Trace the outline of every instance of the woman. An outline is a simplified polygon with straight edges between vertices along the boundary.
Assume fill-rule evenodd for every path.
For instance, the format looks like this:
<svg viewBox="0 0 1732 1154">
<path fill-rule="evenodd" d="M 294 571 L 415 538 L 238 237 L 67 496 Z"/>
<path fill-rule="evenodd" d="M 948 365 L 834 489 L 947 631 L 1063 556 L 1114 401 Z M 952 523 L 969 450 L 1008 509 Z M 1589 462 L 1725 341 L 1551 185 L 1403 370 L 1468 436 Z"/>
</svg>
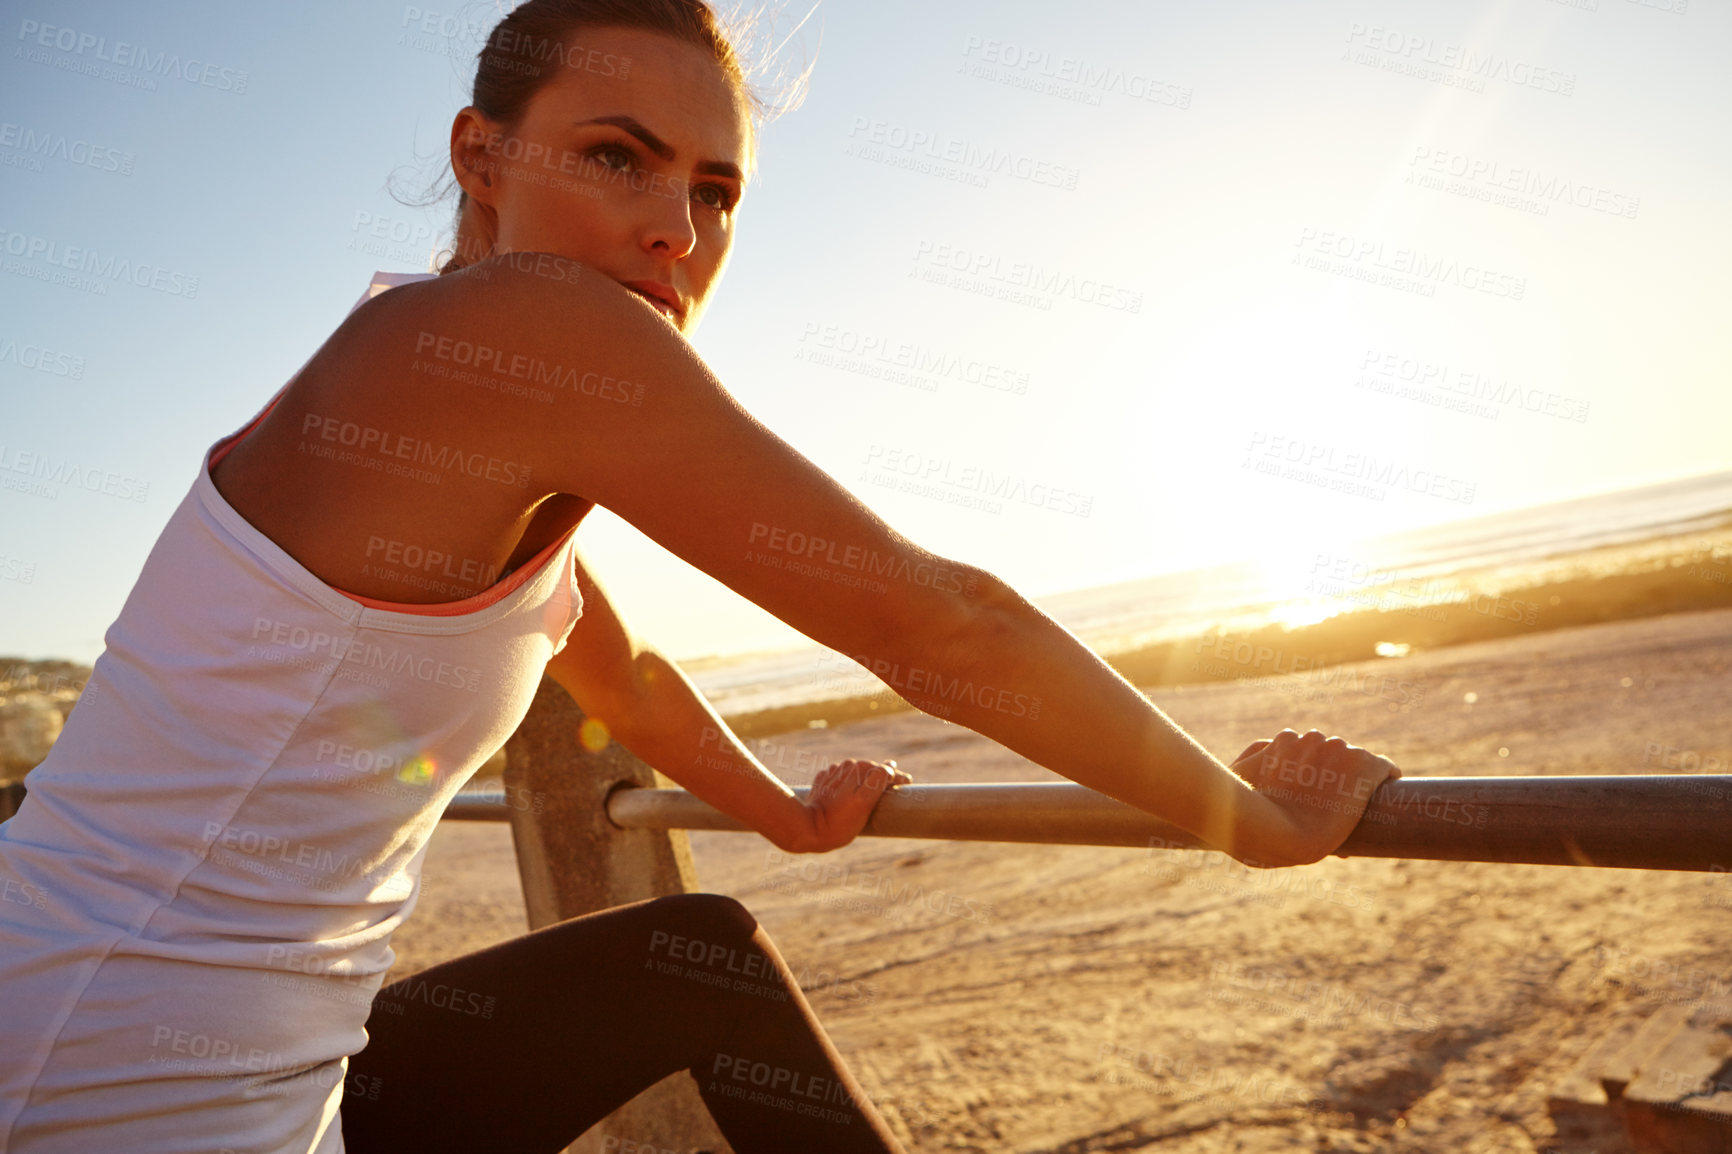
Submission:
<svg viewBox="0 0 1732 1154">
<path fill-rule="evenodd" d="M 0 869 L 19 895 L 0 912 L 1 1145 L 20 1154 L 110 1148 L 132 1151 L 553 1150 L 671 1071 L 689 1069 L 736 1150 L 890 1151 L 899 1148 L 813 1017 L 786 965 L 743 908 L 726 898 L 688 894 L 570 920 L 380 988 L 393 930 L 413 908 L 426 841 L 446 801 L 521 720 L 543 668 L 635 753 L 790 852 L 823 852 L 853 839 L 883 789 L 910 779 L 886 763 L 844 761 L 821 774 L 807 804 L 758 765 L 669 661 L 626 629 L 575 548 L 576 526 L 598 504 L 816 640 L 877 669 L 917 670 L 999 688 L 945 704 L 946 715 L 1067 776 L 1173 821 L 1242 859 L 1264 865 L 1314 862 L 1341 844 L 1392 764 L 1335 738 L 1285 731 L 1224 767 L 1068 633 L 987 571 L 922 551 L 741 409 L 686 343 L 723 272 L 752 155 L 752 100 L 733 53 L 700 0 L 530 0 L 494 29 L 450 144 L 462 196 L 454 260 L 362 303 L 250 425 L 218 443 L 149 557 L 80 702 L 16 818 L 0 828 Z M 891 577 L 874 592 L 784 568 L 772 544 L 796 532 L 881 561 Z M 655 965 L 675 937 L 733 953 L 763 987 L 725 993 Z M 759 1069 L 802 1097 L 754 1094 Z M 441 556 L 440 584 L 409 558 Z"/>
</svg>

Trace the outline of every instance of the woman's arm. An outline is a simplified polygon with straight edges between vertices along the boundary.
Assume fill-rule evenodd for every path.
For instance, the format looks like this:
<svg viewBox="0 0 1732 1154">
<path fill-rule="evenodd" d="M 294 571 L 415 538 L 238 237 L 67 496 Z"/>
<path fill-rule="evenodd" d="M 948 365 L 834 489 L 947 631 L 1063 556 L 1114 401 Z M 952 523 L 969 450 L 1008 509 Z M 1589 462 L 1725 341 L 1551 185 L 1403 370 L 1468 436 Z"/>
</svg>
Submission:
<svg viewBox="0 0 1732 1154">
<path fill-rule="evenodd" d="M 1345 801 L 1310 796 L 1321 773 L 1296 773 L 1282 791 L 1257 792 L 1212 757 L 1073 636 L 988 572 L 929 553 L 897 533 L 847 490 L 746 412 L 670 324 L 613 280 L 598 274 L 540 276 L 520 252 L 382 295 L 345 322 L 356 338 L 353 371 L 417 381 L 404 414 L 437 411 L 477 449 L 528 464 L 539 490 L 576 494 L 609 508 L 661 545 L 821 643 L 857 659 L 918 708 L 958 722 L 1067 777 L 1163 817 L 1243 859 L 1278 865 L 1319 859 L 1344 840 L 1368 798 L 1366 783 L 1383 781 L 1394 767 L 1344 743 L 1282 737 L 1264 756 L 1292 758 L 1342 777 Z M 463 347 L 488 350 L 490 364 L 525 369 L 554 388 L 553 402 L 515 401 L 459 381 L 435 382 L 406 373 L 412 359 Z"/>
<path fill-rule="evenodd" d="M 611 738 L 716 808 L 747 823 L 787 853 L 825 852 L 855 838 L 885 788 L 911 780 L 905 775 L 864 762 L 840 763 L 815 779 L 811 804 L 803 802 L 750 753 L 676 664 L 630 630 L 586 564 L 574 553 L 575 570 L 584 608 L 562 651 L 548 663 L 547 672 L 582 706 L 586 714 L 607 726 Z"/>
</svg>

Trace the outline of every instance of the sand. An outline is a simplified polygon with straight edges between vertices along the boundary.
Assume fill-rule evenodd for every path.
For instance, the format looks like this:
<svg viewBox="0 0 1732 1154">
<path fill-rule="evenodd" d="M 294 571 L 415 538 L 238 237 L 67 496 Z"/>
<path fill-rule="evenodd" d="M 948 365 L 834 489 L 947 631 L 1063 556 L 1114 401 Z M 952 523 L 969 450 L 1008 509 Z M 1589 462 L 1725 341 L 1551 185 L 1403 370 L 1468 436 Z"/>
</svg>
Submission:
<svg viewBox="0 0 1732 1154">
<path fill-rule="evenodd" d="M 1732 978 L 1732 876 L 1336 858 L 1297 870 L 1248 872 L 1217 854 L 864 839 L 832 855 L 786 860 L 757 835 L 693 834 L 702 886 L 741 898 L 805 979 L 822 1019 L 910 1151 L 1502 1151 L 1610 1154 L 1616 1143 L 1558 1140 L 1544 1106 L 1546 1090 L 1605 1028 L 1667 1003 L 1726 999 Z M 1727 707 L 1732 610 L 1712 610 L 1531 633 L 1293 676 L 1151 690 L 1157 704 L 1223 756 L 1286 725 L 1335 731 L 1395 758 L 1407 775 L 1725 772 L 1732 753 Z M 524 930 L 509 834 L 503 826 L 445 823 L 431 842 L 420 909 L 397 936 L 397 977 Z M 1052 780 L 1055 776 L 969 731 L 917 713 L 778 737 L 764 755 L 773 768 L 846 755 L 896 759 L 921 781 Z M 1732 797 L 1704 791 L 1701 804 L 1726 809 L 1732 866 Z"/>
</svg>

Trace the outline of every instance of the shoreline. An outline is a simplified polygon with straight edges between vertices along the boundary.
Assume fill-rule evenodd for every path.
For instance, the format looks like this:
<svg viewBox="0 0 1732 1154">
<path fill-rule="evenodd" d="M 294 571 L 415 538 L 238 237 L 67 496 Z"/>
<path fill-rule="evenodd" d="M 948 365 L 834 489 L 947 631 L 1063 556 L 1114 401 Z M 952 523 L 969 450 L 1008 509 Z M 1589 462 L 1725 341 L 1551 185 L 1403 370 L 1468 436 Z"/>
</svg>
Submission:
<svg viewBox="0 0 1732 1154">
<path fill-rule="evenodd" d="M 1325 685 L 1340 680 L 1317 671 L 1360 662 L 1584 625 L 1732 606 L 1732 523 L 1685 534 L 1668 534 L 1513 566 L 1486 566 L 1418 580 L 1376 580 L 1377 574 L 1285 602 L 1256 606 L 1206 625 L 1138 642 L 1112 644 L 1108 639 L 1082 639 L 1113 668 L 1137 687 L 1165 687 L 1295 676 Z M 742 738 L 766 737 L 916 711 L 888 688 L 876 691 L 722 715 Z M 1307 608 L 1327 613 L 1321 620 L 1302 621 Z"/>
</svg>

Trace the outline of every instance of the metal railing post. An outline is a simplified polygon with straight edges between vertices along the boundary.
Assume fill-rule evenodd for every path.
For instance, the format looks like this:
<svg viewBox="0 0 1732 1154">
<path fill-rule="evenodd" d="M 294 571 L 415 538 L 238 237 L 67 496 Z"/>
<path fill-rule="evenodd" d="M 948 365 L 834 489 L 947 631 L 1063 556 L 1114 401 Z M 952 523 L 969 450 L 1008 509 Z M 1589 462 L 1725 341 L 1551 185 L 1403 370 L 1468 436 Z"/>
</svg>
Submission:
<svg viewBox="0 0 1732 1154">
<path fill-rule="evenodd" d="M 578 740 L 585 715 L 563 688 L 544 676 L 526 718 L 506 744 L 505 798 L 531 931 L 573 917 L 645 899 L 697 889 L 687 836 L 680 830 L 622 830 L 608 820 L 606 802 L 611 791 L 622 786 L 655 787 L 670 784 L 616 742 L 592 754 Z M 690 1074 L 683 1072 L 658 1082 L 594 1127 L 568 1148 L 568 1154 L 592 1154 L 624 1148 L 727 1151 Z M 580 971 L 569 975 L 575 986 L 586 980 Z"/>
<path fill-rule="evenodd" d="M 688 840 L 683 831 L 622 830 L 607 817 L 607 794 L 622 786 L 654 787 L 672 784 L 615 742 L 592 754 L 581 746 L 578 734 L 586 716 L 560 685 L 544 677 L 526 718 L 506 744 L 505 782 L 510 822 L 531 930 L 575 916 L 654 897 L 696 890 L 696 881 Z"/>
</svg>

